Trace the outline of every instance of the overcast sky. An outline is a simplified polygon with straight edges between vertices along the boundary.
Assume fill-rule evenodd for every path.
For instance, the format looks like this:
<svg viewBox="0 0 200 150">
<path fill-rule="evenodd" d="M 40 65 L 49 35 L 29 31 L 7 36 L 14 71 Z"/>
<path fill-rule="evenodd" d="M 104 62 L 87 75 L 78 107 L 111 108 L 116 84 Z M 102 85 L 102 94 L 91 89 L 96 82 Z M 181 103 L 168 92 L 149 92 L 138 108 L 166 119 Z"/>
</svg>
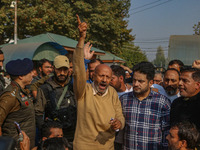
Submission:
<svg viewBox="0 0 200 150">
<path fill-rule="evenodd" d="M 131 7 L 129 12 L 130 16 L 128 19 L 129 21 L 129 25 L 128 27 L 133 29 L 132 33 L 136 38 L 134 41 L 135 45 L 139 45 L 143 51 L 146 51 L 147 56 L 150 62 L 155 59 L 156 51 L 158 46 L 162 46 L 165 52 L 165 56 L 167 57 L 168 43 L 170 35 L 190 35 L 194 34 L 193 25 L 200 21 L 200 0 L 131 0 Z"/>
</svg>

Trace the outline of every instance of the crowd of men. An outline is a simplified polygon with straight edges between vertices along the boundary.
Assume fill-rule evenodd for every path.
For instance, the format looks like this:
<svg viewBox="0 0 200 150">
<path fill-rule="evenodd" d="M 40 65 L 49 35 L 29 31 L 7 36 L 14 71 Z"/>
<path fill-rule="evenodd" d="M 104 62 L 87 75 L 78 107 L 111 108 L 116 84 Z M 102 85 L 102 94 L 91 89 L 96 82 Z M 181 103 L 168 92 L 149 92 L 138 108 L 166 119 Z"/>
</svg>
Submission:
<svg viewBox="0 0 200 150">
<path fill-rule="evenodd" d="M 72 61 L 67 57 L 63 55 L 56 56 L 53 63 L 46 59 L 40 60 L 38 68 L 34 67 L 33 61 L 27 58 L 14 60 L 9 61 L 5 66 L 7 74 L 1 75 L 0 82 L 0 135 L 2 135 L 0 142 L 0 147 L 5 146 L 6 136 L 13 138 L 7 146 L 11 146 L 25 150 L 31 149 L 36 150 L 50 149 L 59 150 L 65 149 L 84 150 L 146 150 L 193 150 L 199 148 L 200 117 L 197 116 L 200 114 L 200 64 L 198 60 L 194 62 L 191 67 L 186 66 L 179 60 L 174 60 L 170 62 L 166 71 L 162 72 L 156 72 L 155 67 L 151 62 L 142 62 L 137 64 L 131 69 L 125 66 L 114 65 L 110 66 L 103 64 L 101 60 L 97 59 L 92 59 L 94 52 L 90 51 L 91 47 L 90 42 L 84 45 L 87 31 L 87 23 L 81 22 L 77 14 L 78 28 L 80 35 L 76 49 L 74 52 Z M 0 50 L 0 67 L 2 73 L 4 59 L 3 52 Z M 19 123 L 20 128 L 15 126 L 14 122 Z M 9 77 L 12 82 L 8 82 Z"/>
</svg>

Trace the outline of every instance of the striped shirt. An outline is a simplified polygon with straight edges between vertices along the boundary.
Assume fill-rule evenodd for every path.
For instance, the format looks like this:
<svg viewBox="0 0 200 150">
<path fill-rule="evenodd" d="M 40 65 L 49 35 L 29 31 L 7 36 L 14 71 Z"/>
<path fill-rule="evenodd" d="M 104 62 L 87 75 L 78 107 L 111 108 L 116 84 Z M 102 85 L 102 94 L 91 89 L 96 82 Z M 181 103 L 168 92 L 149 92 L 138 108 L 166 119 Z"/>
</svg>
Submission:
<svg viewBox="0 0 200 150">
<path fill-rule="evenodd" d="M 125 121 L 126 126 L 125 124 L 124 142 L 123 149 L 128 150 L 163 150 L 168 148 L 167 145 L 166 137 L 168 133 L 170 126 L 170 110 L 171 104 L 169 99 L 168 99 L 164 96 L 156 92 L 152 91 L 151 91 L 148 97 L 147 97 L 141 101 L 135 97 L 134 93 L 130 92 L 121 96 L 120 99 L 122 103 L 123 115 L 124 113 Z"/>
</svg>

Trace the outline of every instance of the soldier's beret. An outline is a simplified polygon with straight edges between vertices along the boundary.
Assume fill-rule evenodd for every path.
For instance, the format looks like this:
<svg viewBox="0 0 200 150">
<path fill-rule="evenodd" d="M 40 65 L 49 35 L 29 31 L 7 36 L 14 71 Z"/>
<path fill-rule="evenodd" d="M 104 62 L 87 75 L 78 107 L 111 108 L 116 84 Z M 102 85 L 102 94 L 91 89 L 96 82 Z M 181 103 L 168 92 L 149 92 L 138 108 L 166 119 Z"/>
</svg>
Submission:
<svg viewBox="0 0 200 150">
<path fill-rule="evenodd" d="M 22 61 L 21 59 L 13 60 L 9 61 L 6 65 L 6 69 L 7 73 L 11 75 L 18 76 L 25 75 L 29 73 L 33 70 L 33 64 L 32 60 L 28 59 L 29 58 L 24 58 Z"/>
</svg>

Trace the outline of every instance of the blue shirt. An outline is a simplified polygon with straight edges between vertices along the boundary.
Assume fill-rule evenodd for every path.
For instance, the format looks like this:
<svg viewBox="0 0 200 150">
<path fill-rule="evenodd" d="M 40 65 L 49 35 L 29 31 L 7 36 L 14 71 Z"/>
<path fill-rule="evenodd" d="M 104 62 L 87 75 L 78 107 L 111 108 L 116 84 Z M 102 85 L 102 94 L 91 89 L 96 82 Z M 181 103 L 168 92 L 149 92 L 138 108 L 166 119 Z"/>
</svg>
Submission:
<svg viewBox="0 0 200 150">
<path fill-rule="evenodd" d="M 166 137 L 168 133 L 170 126 L 170 110 L 171 104 L 169 99 L 168 99 L 164 96 L 156 92 L 152 91 L 151 91 L 148 97 L 147 97 L 141 101 L 135 97 L 134 93 L 130 92 L 121 96 L 120 99 L 122 103 L 123 115 L 124 113 L 125 121 L 125 128 L 123 148 L 127 150 L 159 150 L 163 150 L 168 148 L 167 145 Z"/>
</svg>

